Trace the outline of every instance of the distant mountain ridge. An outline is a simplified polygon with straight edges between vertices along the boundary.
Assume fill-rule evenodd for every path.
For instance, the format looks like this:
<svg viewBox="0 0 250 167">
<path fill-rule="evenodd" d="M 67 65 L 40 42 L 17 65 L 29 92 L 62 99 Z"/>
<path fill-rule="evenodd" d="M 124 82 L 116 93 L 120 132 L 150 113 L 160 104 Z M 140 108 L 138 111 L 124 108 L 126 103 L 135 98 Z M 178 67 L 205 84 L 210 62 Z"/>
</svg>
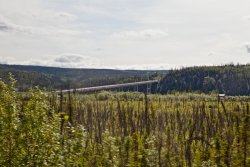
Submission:
<svg viewBox="0 0 250 167">
<path fill-rule="evenodd" d="M 168 71 L 166 70 L 126 70 L 108 69 L 103 69 L 85 68 L 70 68 L 52 67 L 39 66 L 29 65 L 14 65 L 0 64 L 0 69 L 8 69 L 25 71 L 29 71 L 42 73 L 49 74 L 55 74 L 53 75 L 62 74 L 69 75 L 76 72 L 79 74 L 81 73 L 79 72 L 85 72 L 88 74 L 92 73 L 93 72 L 97 72 L 101 75 L 105 74 L 112 75 L 126 74 L 130 75 L 133 74 L 144 74 L 149 73 L 147 74 L 152 74 L 156 72 L 160 74 L 164 74 Z"/>
</svg>

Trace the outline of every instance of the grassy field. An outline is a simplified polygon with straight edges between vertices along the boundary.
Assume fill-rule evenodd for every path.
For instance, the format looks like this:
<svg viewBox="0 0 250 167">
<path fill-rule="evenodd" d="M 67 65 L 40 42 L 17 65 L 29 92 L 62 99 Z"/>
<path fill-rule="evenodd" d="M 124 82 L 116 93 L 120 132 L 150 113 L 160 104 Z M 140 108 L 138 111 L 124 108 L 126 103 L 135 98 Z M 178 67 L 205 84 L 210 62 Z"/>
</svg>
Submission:
<svg viewBox="0 0 250 167">
<path fill-rule="evenodd" d="M 38 89 L 34 89 L 24 95 L 17 94 L 14 90 L 14 80 L 11 80 L 10 84 L 0 83 L 0 166 L 108 166 L 137 166 L 196 167 L 209 167 L 218 166 L 246 167 L 250 165 L 250 100 L 249 96 L 241 97 L 228 97 L 222 102 L 218 102 L 216 95 L 196 94 L 188 93 L 182 94 L 178 93 L 166 95 L 146 95 L 139 93 L 118 93 L 104 92 L 86 95 L 76 94 L 66 94 L 62 96 L 43 92 Z"/>
</svg>

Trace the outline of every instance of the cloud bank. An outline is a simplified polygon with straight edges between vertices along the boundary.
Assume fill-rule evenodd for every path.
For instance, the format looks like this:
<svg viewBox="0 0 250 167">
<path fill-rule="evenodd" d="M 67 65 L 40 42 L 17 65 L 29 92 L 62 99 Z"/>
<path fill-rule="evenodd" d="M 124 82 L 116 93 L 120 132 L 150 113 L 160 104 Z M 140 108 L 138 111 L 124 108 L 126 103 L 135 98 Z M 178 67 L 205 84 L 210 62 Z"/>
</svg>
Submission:
<svg viewBox="0 0 250 167">
<path fill-rule="evenodd" d="M 59 67 L 66 68 L 94 68 L 100 66 L 100 63 L 98 59 L 89 57 L 90 56 L 85 56 L 80 54 L 72 53 L 62 53 L 64 54 L 50 56 L 43 59 L 36 59 L 28 61 L 18 61 L 11 58 L 2 58 L 0 57 L 1 60 L 0 63 L 5 64 L 17 64 L 30 65 L 49 66 Z"/>
<path fill-rule="evenodd" d="M 179 0 L 172 1 L 160 0 L 155 1 L 149 0 L 93 0 L 89 1 L 49 0 L 0 0 L 0 35 L 1 61 L 18 64 L 32 64 L 69 67 L 111 67 L 115 68 L 125 66 L 125 68 L 147 68 L 142 66 L 151 66 L 158 65 L 161 70 L 161 64 L 168 66 L 183 66 L 211 64 L 224 64 L 229 62 L 240 63 L 250 62 L 250 58 L 245 52 L 249 53 L 249 46 L 241 45 L 246 41 L 250 41 L 249 34 L 250 17 L 249 12 L 250 0 L 237 1 L 233 0 L 223 0 L 219 3 L 215 0 L 204 1 L 190 0 L 191 1 Z"/>
</svg>

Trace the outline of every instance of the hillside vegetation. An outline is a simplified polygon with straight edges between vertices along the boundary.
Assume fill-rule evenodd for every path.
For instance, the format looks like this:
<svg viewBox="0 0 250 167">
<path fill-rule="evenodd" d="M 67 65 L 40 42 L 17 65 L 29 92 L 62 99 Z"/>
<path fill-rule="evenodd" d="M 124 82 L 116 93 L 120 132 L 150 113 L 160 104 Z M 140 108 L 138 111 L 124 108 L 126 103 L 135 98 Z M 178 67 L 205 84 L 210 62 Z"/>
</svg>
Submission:
<svg viewBox="0 0 250 167">
<path fill-rule="evenodd" d="M 250 65 L 225 65 L 227 66 L 194 67 L 186 68 L 178 70 L 170 70 L 168 74 L 165 76 L 161 82 L 161 86 L 159 91 L 162 93 L 166 93 L 172 91 L 189 92 L 196 91 L 203 92 L 207 93 L 212 91 L 219 93 L 224 93 L 228 95 L 250 95 Z"/>
</svg>

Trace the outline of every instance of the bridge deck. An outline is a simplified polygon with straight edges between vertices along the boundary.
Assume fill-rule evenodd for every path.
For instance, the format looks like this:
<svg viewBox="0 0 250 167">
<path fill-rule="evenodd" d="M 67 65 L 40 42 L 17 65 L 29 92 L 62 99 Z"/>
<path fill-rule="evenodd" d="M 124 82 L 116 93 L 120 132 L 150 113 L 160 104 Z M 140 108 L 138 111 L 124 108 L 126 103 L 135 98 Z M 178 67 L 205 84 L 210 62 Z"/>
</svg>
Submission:
<svg viewBox="0 0 250 167">
<path fill-rule="evenodd" d="M 96 91 L 107 90 L 112 89 L 125 87 L 136 86 L 148 84 L 158 83 L 160 81 L 156 80 L 150 80 L 148 81 L 135 82 L 129 83 L 120 84 L 108 85 L 103 86 L 89 87 L 83 88 L 71 89 L 59 91 L 55 91 L 58 93 L 63 92 L 61 93 L 72 92 L 92 92 Z"/>
</svg>

